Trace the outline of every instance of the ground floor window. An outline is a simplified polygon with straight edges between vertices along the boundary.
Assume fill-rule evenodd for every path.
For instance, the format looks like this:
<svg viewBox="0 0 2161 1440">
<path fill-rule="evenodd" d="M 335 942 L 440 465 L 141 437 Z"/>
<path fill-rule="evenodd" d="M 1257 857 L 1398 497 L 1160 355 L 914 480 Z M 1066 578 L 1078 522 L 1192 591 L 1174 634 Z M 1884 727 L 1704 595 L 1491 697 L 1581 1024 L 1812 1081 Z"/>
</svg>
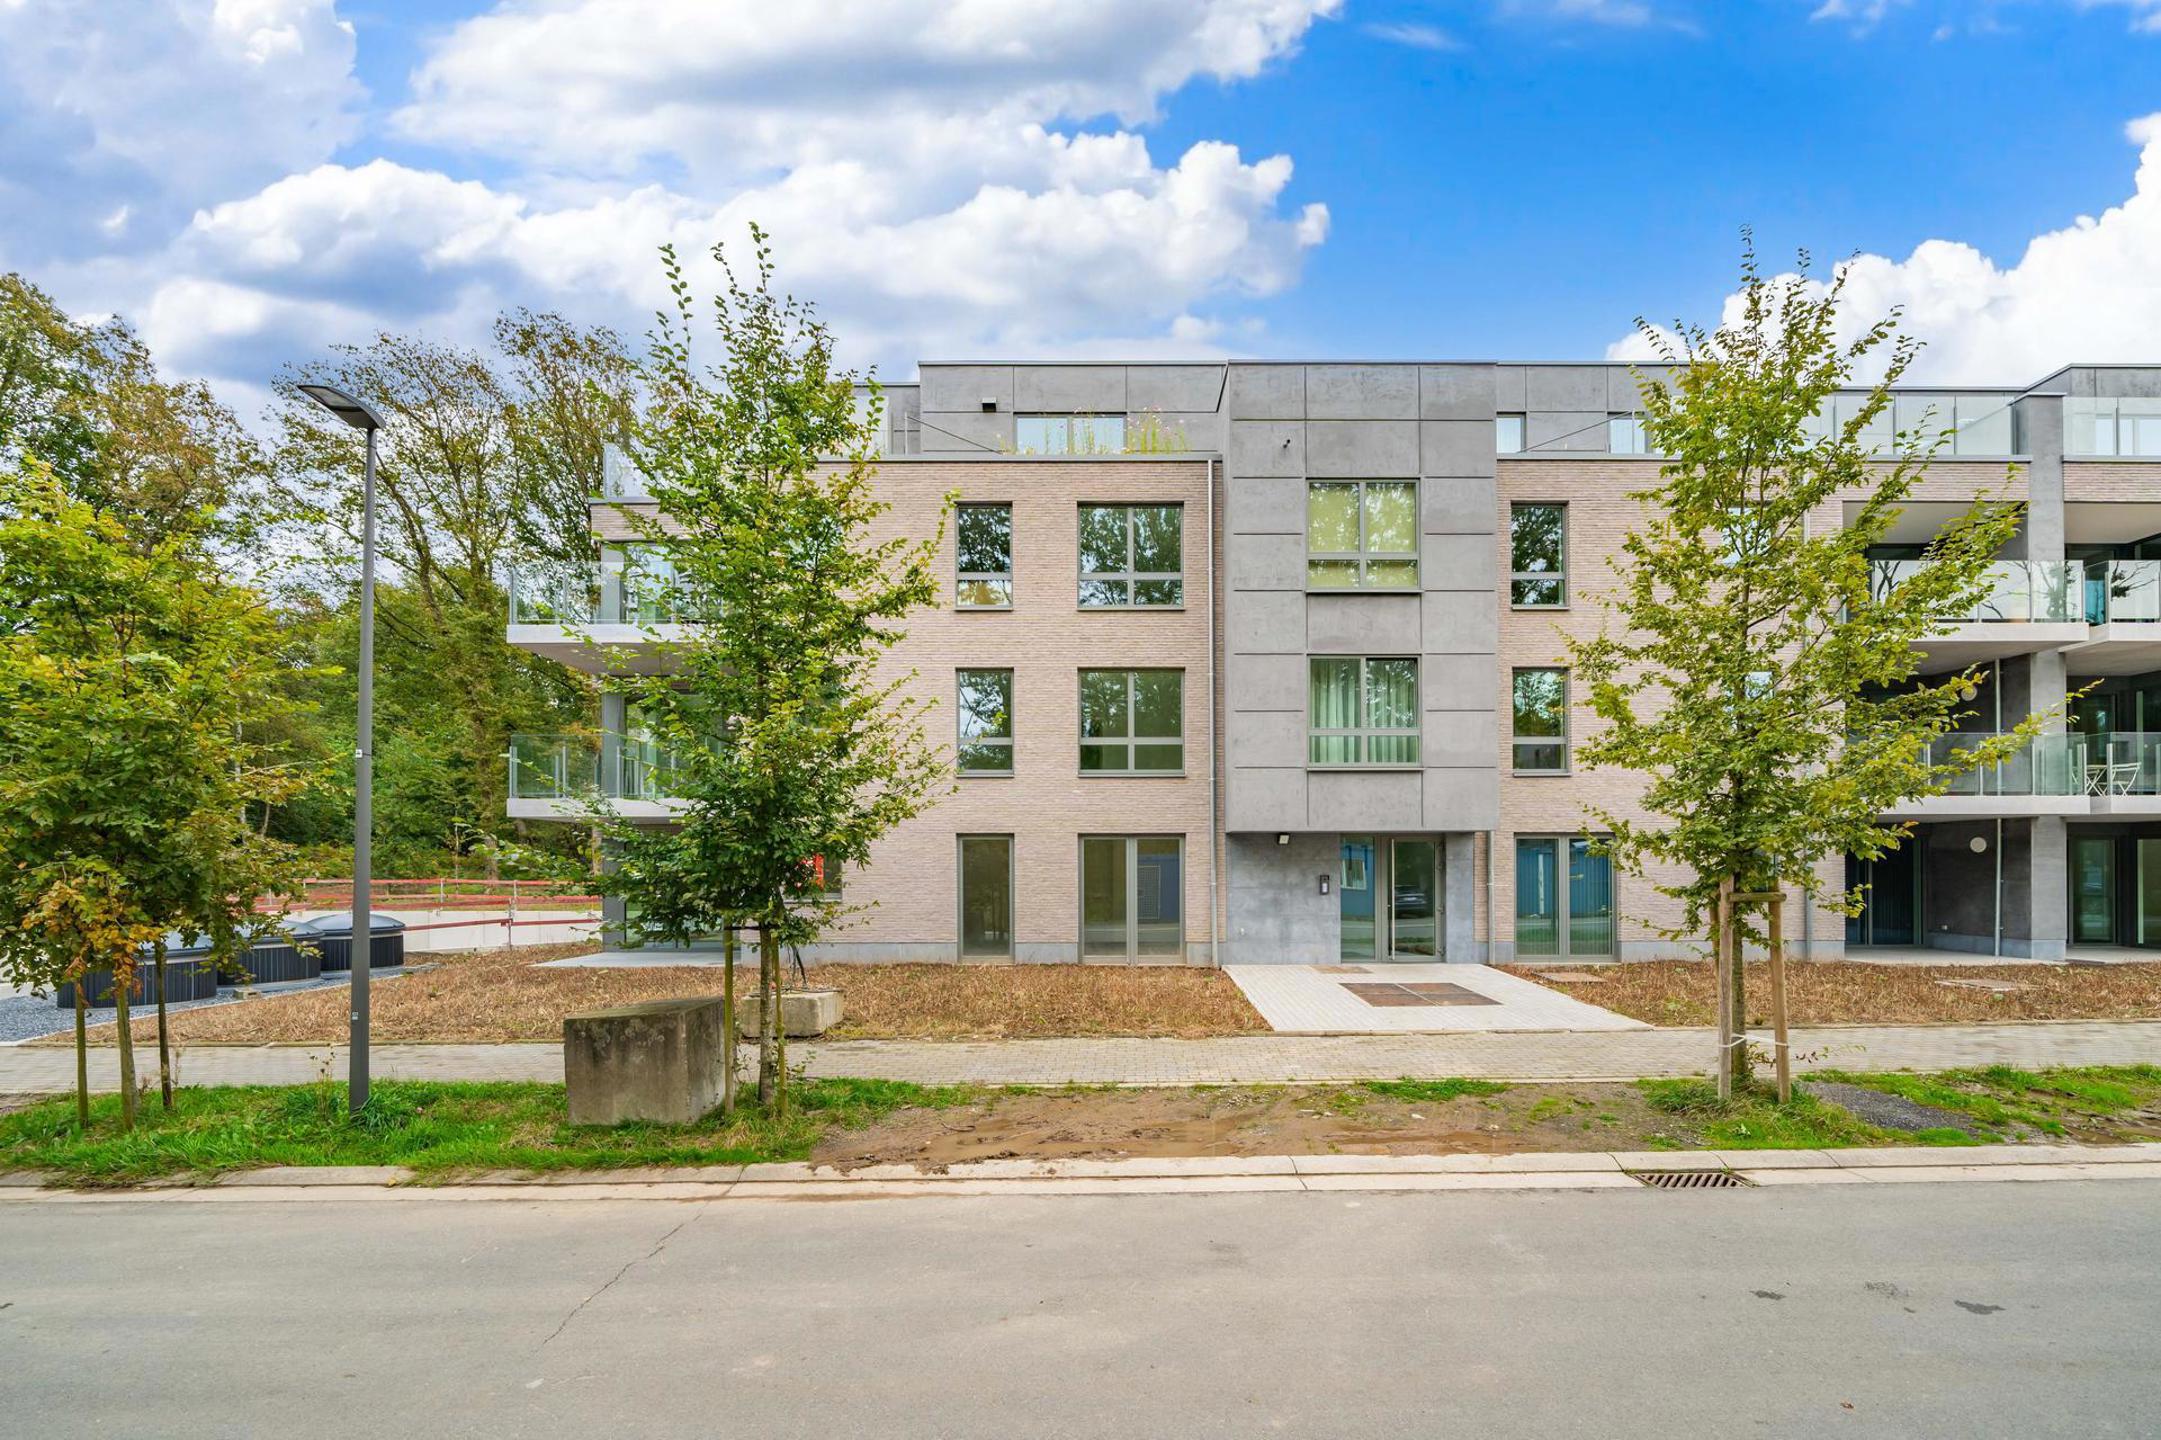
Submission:
<svg viewBox="0 0 2161 1440">
<path fill-rule="evenodd" d="M 1011 835 L 964 835 L 959 837 L 959 886 L 960 954 L 964 957 L 1009 957 L 1013 952 L 1013 866 Z"/>
<path fill-rule="evenodd" d="M 1083 956 L 1177 956 L 1183 944 L 1183 841 L 1178 837 L 1085 836 L 1080 841 L 1082 932 Z"/>
<path fill-rule="evenodd" d="M 1609 857 L 1593 853 L 1587 837 L 1520 837 L 1516 842 L 1515 919 L 1515 951 L 1518 957 L 1612 957 L 1616 953 L 1612 871 Z"/>
</svg>

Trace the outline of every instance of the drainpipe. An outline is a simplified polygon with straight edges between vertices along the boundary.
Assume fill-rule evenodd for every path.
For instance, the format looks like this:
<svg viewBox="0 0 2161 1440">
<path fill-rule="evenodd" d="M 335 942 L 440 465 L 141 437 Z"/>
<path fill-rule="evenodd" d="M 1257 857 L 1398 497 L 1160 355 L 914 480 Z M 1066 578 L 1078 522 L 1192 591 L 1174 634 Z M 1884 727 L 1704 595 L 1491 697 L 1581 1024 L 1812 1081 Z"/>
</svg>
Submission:
<svg viewBox="0 0 2161 1440">
<path fill-rule="evenodd" d="M 2001 960 L 2003 952 L 2003 922 L 2002 918 L 2003 886 L 2003 818 L 1997 817 L 1995 824 L 1994 869 L 1995 878 L 1994 893 L 1994 957 Z M 2034 848 L 2030 841 L 2029 852 Z M 2033 927 L 2029 925 L 2030 933 Z"/>
<path fill-rule="evenodd" d="M 1218 699 L 1216 632 L 1217 586 L 1215 520 L 1216 458 L 1212 455 L 1207 459 L 1207 544 L 1208 601 L 1207 638 L 1209 782 L 1210 906 L 1209 945 L 1211 967 L 1221 969 L 1220 949 L 1221 911 L 1223 897 L 1222 866 L 1224 838 L 1218 810 L 1219 776 L 1222 759 L 1218 745 L 1216 716 Z"/>
<path fill-rule="evenodd" d="M 1497 832 L 1489 829 L 1486 833 L 1485 860 L 1483 880 L 1485 897 L 1485 963 L 1489 965 L 1496 963 L 1497 958 L 1495 947 L 1496 917 L 1494 911 L 1494 873 Z"/>
</svg>

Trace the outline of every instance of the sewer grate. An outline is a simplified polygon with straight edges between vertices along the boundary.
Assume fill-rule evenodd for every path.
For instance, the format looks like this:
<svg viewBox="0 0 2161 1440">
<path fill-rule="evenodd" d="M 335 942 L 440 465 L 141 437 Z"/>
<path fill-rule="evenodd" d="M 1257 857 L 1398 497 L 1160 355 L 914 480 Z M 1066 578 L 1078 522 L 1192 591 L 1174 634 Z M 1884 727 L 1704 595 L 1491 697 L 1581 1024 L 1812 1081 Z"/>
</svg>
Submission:
<svg viewBox="0 0 2161 1440">
<path fill-rule="evenodd" d="M 1675 1170 L 1671 1171 L 1635 1171 L 1629 1173 L 1646 1187 L 1667 1190 L 1727 1188 L 1750 1188 L 1754 1183 L 1731 1170 Z"/>
</svg>

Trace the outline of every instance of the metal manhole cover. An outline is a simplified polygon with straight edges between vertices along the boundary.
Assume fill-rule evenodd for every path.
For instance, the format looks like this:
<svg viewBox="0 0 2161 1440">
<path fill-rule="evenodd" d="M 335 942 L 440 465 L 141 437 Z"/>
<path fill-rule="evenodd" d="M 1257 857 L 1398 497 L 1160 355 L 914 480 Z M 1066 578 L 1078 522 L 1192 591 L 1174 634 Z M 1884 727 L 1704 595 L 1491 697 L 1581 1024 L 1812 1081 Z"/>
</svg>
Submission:
<svg viewBox="0 0 2161 1440">
<path fill-rule="evenodd" d="M 1729 1188 L 1752 1188 L 1753 1182 L 1730 1170 L 1674 1170 L 1670 1171 L 1632 1171 L 1631 1176 L 1647 1187 L 1666 1190 Z"/>
<path fill-rule="evenodd" d="M 1393 982 L 1358 983 L 1344 982 L 1343 988 L 1368 1005 L 1378 1007 L 1420 1007 L 1496 1005 L 1500 1002 L 1459 985 L 1446 982 L 1397 983 Z"/>
</svg>

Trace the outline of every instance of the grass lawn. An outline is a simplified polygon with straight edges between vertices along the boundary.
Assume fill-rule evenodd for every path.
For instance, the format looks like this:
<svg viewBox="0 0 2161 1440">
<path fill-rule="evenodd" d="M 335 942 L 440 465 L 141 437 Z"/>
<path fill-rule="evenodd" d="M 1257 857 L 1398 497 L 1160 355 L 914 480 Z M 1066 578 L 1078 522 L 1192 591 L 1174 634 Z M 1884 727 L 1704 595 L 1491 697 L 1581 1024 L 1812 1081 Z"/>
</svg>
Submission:
<svg viewBox="0 0 2161 1440">
<path fill-rule="evenodd" d="M 1024 1089 L 925 1087 L 877 1080 L 801 1081 L 789 1116 L 778 1120 L 749 1105 L 733 1122 L 576 1128 L 564 1122 L 562 1086 L 382 1081 L 361 1121 L 346 1118 L 342 1085 L 182 1089 L 170 1115 L 147 1096 L 136 1133 L 118 1131 L 116 1097 L 100 1097 L 88 1137 L 75 1136 L 71 1101 L 56 1098 L 0 1118 L 0 1169 L 43 1170 L 79 1185 L 114 1185 L 170 1176 L 198 1178 L 265 1165 L 405 1165 L 427 1179 L 494 1171 L 547 1171 L 715 1165 L 810 1158 L 845 1168 L 902 1162 L 930 1171 L 973 1160 L 1313 1154 L 1430 1154 L 1559 1151 L 1824 1148 L 1899 1144 L 1951 1145 L 2062 1139 L 2102 1143 L 2161 1138 L 2161 1066 L 2031 1072 L 1995 1068 L 1934 1076 L 1842 1075 L 1834 1081 L 1929 1106 L 1912 1128 L 1874 1124 L 1805 1086 L 1787 1106 L 1755 1091 L 1722 1105 L 1705 1080 L 1520 1086 L 1466 1079 L 1376 1081 L 1353 1085 Z"/>
<path fill-rule="evenodd" d="M 1789 1021 L 1794 1024 L 1879 1023 L 1986 1023 L 1991 1021 L 2161 1018 L 2161 963 L 2096 966 L 1916 966 L 1829 962 L 1797 962 L 1788 965 Z M 1590 972 L 1600 977 L 1594 984 L 1543 978 L 1539 970 L 1578 970 L 1574 965 L 1510 966 L 1510 971 L 1580 999 L 1659 1026 L 1692 1026 L 1713 1024 L 1716 977 L 1707 962 L 1663 961 L 1603 965 Z M 1748 991 L 1752 1024 L 1770 1024 L 1768 965 L 1748 966 Z M 2001 980 L 2023 987 L 2007 994 L 1939 983 L 1943 980 Z"/>
<path fill-rule="evenodd" d="M 810 966 L 809 983 L 843 990 L 846 1017 L 828 1038 L 984 1039 L 1111 1035 L 1193 1037 L 1266 1031 L 1266 1024 L 1223 973 L 1199 968 L 1056 965 L 902 965 Z M 376 1042 L 560 1041 L 565 1014 L 646 1000 L 720 993 L 723 978 L 718 967 L 691 966 L 632 969 L 538 968 L 535 962 L 587 951 L 591 946 L 557 946 L 424 957 L 433 967 L 371 986 L 371 1028 Z M 348 1031 L 346 991 L 335 987 L 180 1012 L 170 1017 L 175 1037 L 184 1044 L 338 1043 Z M 738 969 L 739 996 L 752 988 L 754 965 Z M 114 1026 L 93 1029 L 92 1043 L 112 1044 Z M 137 1025 L 137 1036 L 154 1040 L 154 1019 Z M 36 1043 L 72 1044 L 64 1033 Z"/>
</svg>

